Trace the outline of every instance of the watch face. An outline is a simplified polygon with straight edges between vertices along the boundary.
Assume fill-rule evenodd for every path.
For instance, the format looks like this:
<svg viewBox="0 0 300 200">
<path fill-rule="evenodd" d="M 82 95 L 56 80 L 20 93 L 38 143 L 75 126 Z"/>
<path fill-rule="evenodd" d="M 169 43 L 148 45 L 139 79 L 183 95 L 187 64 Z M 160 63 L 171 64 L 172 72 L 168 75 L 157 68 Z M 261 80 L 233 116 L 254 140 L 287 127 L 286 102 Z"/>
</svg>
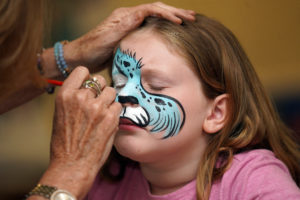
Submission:
<svg viewBox="0 0 300 200">
<path fill-rule="evenodd" d="M 69 192 L 61 190 L 58 190 L 54 192 L 51 196 L 50 200 L 76 200 L 76 198 L 72 196 Z"/>
</svg>

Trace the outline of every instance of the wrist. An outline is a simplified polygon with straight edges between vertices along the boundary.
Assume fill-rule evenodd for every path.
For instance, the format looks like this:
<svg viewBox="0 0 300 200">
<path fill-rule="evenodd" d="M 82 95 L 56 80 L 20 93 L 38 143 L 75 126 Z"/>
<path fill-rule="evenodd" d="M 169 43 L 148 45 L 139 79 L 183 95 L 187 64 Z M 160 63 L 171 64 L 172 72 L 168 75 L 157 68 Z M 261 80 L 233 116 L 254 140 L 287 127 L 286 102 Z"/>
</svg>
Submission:
<svg viewBox="0 0 300 200">
<path fill-rule="evenodd" d="M 79 52 L 79 45 L 74 41 L 70 42 L 60 42 L 62 45 L 62 50 L 61 52 L 54 48 L 55 47 L 49 48 L 44 50 L 41 56 L 41 65 L 43 66 L 44 76 L 49 79 L 53 79 L 62 80 L 67 77 L 63 75 L 62 71 L 66 70 L 68 73 L 70 72 L 76 67 L 80 65 L 86 65 L 80 60 L 82 60 Z M 63 68 L 63 70 L 59 68 L 64 67 L 65 66 L 61 65 L 58 65 L 58 62 L 61 63 L 60 57 L 56 57 L 58 53 L 62 53 L 62 58 L 64 61 L 68 69 Z"/>
<path fill-rule="evenodd" d="M 77 165 L 76 164 L 72 165 L 54 164 L 50 164 L 50 165 L 47 170 L 41 178 L 39 183 L 43 185 L 47 185 L 55 187 L 59 189 L 64 190 L 69 192 L 78 199 L 83 199 L 89 190 L 93 182 L 96 175 L 92 176 L 90 172 L 89 171 L 79 167 L 73 167 Z"/>
<path fill-rule="evenodd" d="M 57 79 L 62 80 L 63 78 L 61 73 L 57 67 L 56 64 L 54 53 L 54 48 L 49 48 L 44 50 L 41 56 L 41 64 L 43 67 L 44 77 L 50 79 Z"/>
<path fill-rule="evenodd" d="M 78 40 L 74 40 L 64 45 L 64 57 L 67 64 L 71 71 L 76 67 L 79 66 L 87 66 L 87 64 L 84 60 L 82 53 L 81 47 L 79 42 Z"/>
<path fill-rule="evenodd" d="M 77 198 L 69 192 L 65 190 L 60 189 L 52 186 L 47 185 L 37 184 L 37 185 L 34 189 L 30 191 L 26 198 L 26 199 L 30 197 L 42 197 L 46 199 L 55 200 L 77 200 Z"/>
</svg>

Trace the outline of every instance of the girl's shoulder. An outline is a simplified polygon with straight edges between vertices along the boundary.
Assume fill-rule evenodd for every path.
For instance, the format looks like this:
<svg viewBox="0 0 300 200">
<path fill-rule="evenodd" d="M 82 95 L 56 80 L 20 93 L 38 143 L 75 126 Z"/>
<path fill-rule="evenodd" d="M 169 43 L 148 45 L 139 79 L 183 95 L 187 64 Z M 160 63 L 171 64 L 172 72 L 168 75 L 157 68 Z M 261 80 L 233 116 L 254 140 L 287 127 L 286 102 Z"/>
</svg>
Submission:
<svg viewBox="0 0 300 200">
<path fill-rule="evenodd" d="M 277 159 L 272 151 L 263 149 L 257 149 L 244 152 L 235 155 L 229 169 L 224 174 L 222 178 L 214 183 L 211 193 L 211 199 L 219 199 L 219 195 L 223 195 L 222 199 L 296 199 L 300 199 L 300 191 L 299 189 L 293 180 L 285 164 L 281 160 Z"/>
<path fill-rule="evenodd" d="M 126 169 L 123 178 L 119 181 L 111 181 L 104 179 L 103 178 L 99 172 L 98 176 L 95 179 L 95 180 L 91 189 L 87 195 L 85 199 L 86 200 L 119 200 L 130 199 L 130 197 L 127 197 L 131 191 L 144 191 L 145 186 L 141 172 L 138 165 L 135 163 L 129 163 L 126 167 Z M 116 174 L 119 170 L 119 166 L 117 163 L 113 163 L 110 169 L 111 173 Z"/>
<path fill-rule="evenodd" d="M 241 153 L 239 153 L 234 155 L 234 160 L 236 160 L 240 162 L 246 161 L 250 159 L 250 160 L 255 159 L 255 160 L 259 160 L 271 159 L 278 160 L 275 156 L 273 152 L 271 150 L 265 149 L 252 149 L 254 150 L 245 151 Z"/>
</svg>

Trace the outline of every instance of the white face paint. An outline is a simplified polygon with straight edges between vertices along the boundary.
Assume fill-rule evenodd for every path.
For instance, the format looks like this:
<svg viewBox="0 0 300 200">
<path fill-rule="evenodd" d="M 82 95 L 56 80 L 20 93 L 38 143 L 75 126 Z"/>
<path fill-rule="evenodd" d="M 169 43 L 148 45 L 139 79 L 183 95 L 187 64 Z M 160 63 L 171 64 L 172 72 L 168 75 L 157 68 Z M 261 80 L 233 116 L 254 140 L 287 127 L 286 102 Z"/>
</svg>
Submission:
<svg viewBox="0 0 300 200">
<path fill-rule="evenodd" d="M 149 124 L 149 120 L 148 113 L 141 107 L 140 106 L 136 107 L 132 107 L 128 106 L 129 107 L 123 107 L 122 110 L 121 115 L 119 116 L 130 119 L 136 124 L 139 124 L 139 126 L 144 127 L 148 125 Z M 137 117 L 137 115 L 139 115 L 142 117 Z"/>
<path fill-rule="evenodd" d="M 111 78 L 113 79 L 114 87 L 115 88 L 117 93 L 119 93 L 122 88 L 124 87 L 128 80 L 128 78 L 122 74 L 116 74 Z"/>
</svg>

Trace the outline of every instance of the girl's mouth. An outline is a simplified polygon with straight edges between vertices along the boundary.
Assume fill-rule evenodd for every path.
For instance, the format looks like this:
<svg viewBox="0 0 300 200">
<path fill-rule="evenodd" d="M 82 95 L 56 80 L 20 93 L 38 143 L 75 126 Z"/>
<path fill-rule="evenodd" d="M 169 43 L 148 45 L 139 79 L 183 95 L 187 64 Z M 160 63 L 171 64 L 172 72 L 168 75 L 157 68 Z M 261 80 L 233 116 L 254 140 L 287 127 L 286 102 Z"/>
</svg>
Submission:
<svg viewBox="0 0 300 200">
<path fill-rule="evenodd" d="M 130 131 L 138 129 L 143 129 L 143 127 L 141 127 L 134 123 L 131 119 L 123 117 L 121 117 L 119 121 L 119 129 L 122 130 L 126 130 Z"/>
<path fill-rule="evenodd" d="M 131 119 L 123 117 L 121 117 L 119 121 L 119 125 L 135 125 Z"/>
</svg>

